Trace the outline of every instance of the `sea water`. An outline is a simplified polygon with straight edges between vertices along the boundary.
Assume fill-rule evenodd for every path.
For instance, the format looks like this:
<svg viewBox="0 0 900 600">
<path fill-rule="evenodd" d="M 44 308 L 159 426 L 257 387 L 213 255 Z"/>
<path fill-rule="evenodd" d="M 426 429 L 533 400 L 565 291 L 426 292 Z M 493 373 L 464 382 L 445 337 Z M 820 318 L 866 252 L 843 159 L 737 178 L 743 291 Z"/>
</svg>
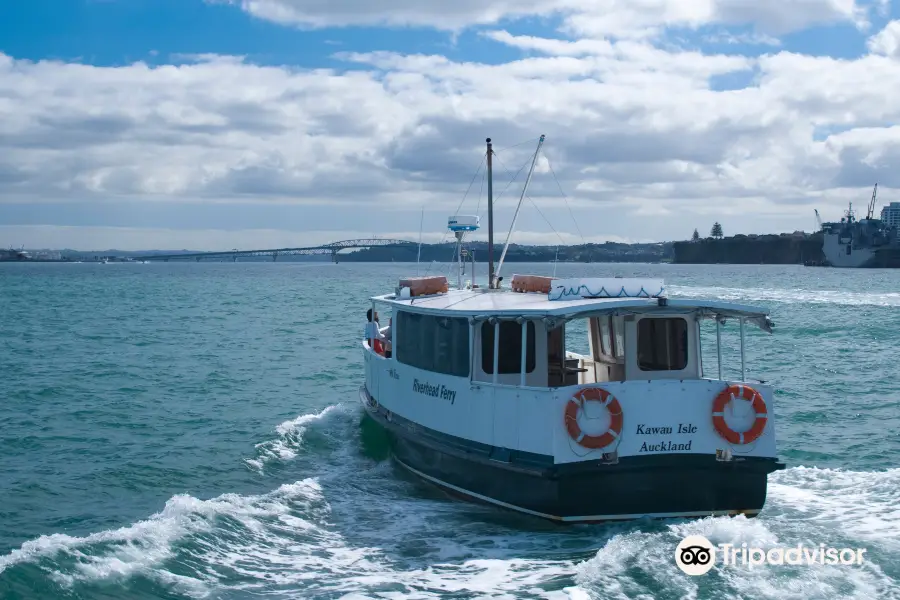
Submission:
<svg viewBox="0 0 900 600">
<path fill-rule="evenodd" d="M 557 264 L 556 276 L 664 277 L 671 297 L 721 298 L 769 307 L 776 328 L 772 336 L 747 327 L 747 377 L 765 379 L 776 388 L 775 414 L 780 458 L 788 469 L 771 475 L 766 506 L 760 516 L 564 527 L 451 499 L 393 467 L 378 433 L 363 425 L 356 393 L 364 375 L 360 344 L 369 296 L 392 291 L 400 277 L 417 275 L 415 264 L 237 263 L 87 264 L 2 264 L 0 273 L 0 599 L 283 598 L 769 598 L 773 599 L 900 598 L 900 271 L 840 270 L 791 266 Z M 703 535 L 717 545 L 866 548 L 863 565 L 784 565 L 749 568 L 718 566 L 703 576 L 687 576 L 674 565 L 674 548 L 686 535 Z M 741 366 L 736 325 L 724 327 L 726 377 L 737 377 Z M 708 374 L 715 375 L 714 326 L 704 328 L 704 358 Z M 507 264 L 504 273 L 552 274 L 554 265 Z"/>
</svg>

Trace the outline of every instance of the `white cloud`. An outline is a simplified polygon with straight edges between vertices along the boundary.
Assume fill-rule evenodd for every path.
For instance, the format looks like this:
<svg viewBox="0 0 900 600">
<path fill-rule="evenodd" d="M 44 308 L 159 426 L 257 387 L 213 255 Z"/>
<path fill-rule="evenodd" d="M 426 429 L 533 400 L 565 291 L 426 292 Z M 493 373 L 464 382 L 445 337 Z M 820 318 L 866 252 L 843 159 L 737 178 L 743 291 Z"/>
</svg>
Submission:
<svg viewBox="0 0 900 600">
<path fill-rule="evenodd" d="M 368 2 L 361 0 L 206 0 L 212 2 L 223 2 L 236 5 L 256 17 L 280 23 L 310 28 L 355 25 L 428 26 L 448 30 L 454 30 L 477 24 L 493 24 L 503 18 L 539 14 L 549 15 L 567 6 L 566 0 L 457 0 L 453 2 L 440 2 L 433 0 L 391 0 L 384 2 Z"/>
<path fill-rule="evenodd" d="M 733 45 L 739 44 L 750 45 L 766 45 L 776 47 L 782 44 L 780 40 L 769 35 L 757 33 L 748 33 L 738 34 L 722 31 L 715 34 L 704 36 L 704 41 L 708 43 L 723 43 Z"/>
<path fill-rule="evenodd" d="M 864 29 L 868 24 L 868 8 L 856 0 L 499 0 L 456 0 L 450 3 L 431 0 L 385 0 L 378 2 L 359 0 L 208 0 L 235 4 L 256 17 L 280 23 L 312 28 L 334 26 L 359 25 L 424 26 L 457 31 L 468 26 L 496 24 L 502 20 L 526 16 L 563 17 L 568 30 L 582 35 L 631 37 L 650 34 L 663 27 L 697 27 L 709 24 L 751 24 L 766 33 L 780 34 L 818 24 L 847 21 Z"/>
<path fill-rule="evenodd" d="M 584 0 L 583 5 L 566 19 L 567 28 L 574 33 L 587 36 L 639 37 L 657 34 L 664 28 L 678 27 L 692 29 L 714 24 L 729 25 L 752 25 L 761 33 L 778 35 L 807 28 L 811 26 L 839 22 L 850 22 L 860 28 L 868 27 L 867 9 L 855 0 L 693 0 L 689 2 L 681 0 Z"/>
<path fill-rule="evenodd" d="M 678 239 L 719 219 L 729 232 L 783 231 L 810 227 L 813 204 L 826 218 L 879 182 L 885 199 L 900 187 L 900 172 L 892 167 L 898 154 L 900 111 L 900 61 L 874 54 L 847 61 L 780 51 L 760 58 L 665 49 L 646 39 L 552 39 L 515 35 L 499 28 L 483 35 L 536 55 L 504 64 L 453 61 L 443 56 L 375 52 L 338 54 L 356 68 L 345 71 L 254 65 L 241 58 L 194 54 L 178 65 L 101 67 L 52 61 L 30 62 L 0 54 L 0 221 L 10 222 L 10 205 L 116 201 L 238 203 L 292 203 L 319 210 L 368 212 L 372 232 L 417 231 L 419 207 L 450 215 L 456 209 L 482 155 L 484 137 L 492 137 L 499 152 L 495 168 L 495 195 L 505 188 L 507 175 L 525 165 L 540 134 L 547 134 L 546 156 L 530 190 L 541 210 L 565 237 L 576 232 L 552 174 L 558 177 L 582 231 L 588 238 Z M 696 4 L 644 0 L 632 5 L 608 0 L 602 5 L 637 28 L 661 23 L 752 22 L 775 31 L 829 18 L 860 22 L 859 6 L 850 1 L 822 0 L 789 3 L 698 0 Z M 138 247 L 201 247 L 179 241 L 196 235 L 146 229 L 162 241 L 139 237 Z M 209 248 L 236 246 L 230 232 L 200 235 Z M 747 87 L 717 92 L 713 79 L 734 77 Z M 411 2 L 405 10 L 438 15 L 446 6 Z M 279 233 L 246 232 L 247 237 L 276 245 Z M 524 173 L 502 199 L 510 205 L 517 199 Z M 321 241 L 352 234 L 337 222 Z M 479 179 L 462 211 L 471 212 L 480 193 Z M 477 6 L 455 2 L 462 23 Z M 546 224 L 538 218 L 522 221 L 525 229 L 538 232 Z M 311 230 L 302 223 L 272 223 L 283 229 Z M 653 23 L 639 22 L 639 7 L 655 15 Z M 47 207 L 46 224 L 60 225 Z M 101 235 L 100 230 L 83 230 L 82 236 Z M 350 8 L 346 1 L 329 14 Z M 538 3 L 520 6 L 539 12 Z"/>
<path fill-rule="evenodd" d="M 881 31 L 871 37 L 867 41 L 867 46 L 871 53 L 897 58 L 900 58 L 900 20 L 892 20 Z"/>
</svg>

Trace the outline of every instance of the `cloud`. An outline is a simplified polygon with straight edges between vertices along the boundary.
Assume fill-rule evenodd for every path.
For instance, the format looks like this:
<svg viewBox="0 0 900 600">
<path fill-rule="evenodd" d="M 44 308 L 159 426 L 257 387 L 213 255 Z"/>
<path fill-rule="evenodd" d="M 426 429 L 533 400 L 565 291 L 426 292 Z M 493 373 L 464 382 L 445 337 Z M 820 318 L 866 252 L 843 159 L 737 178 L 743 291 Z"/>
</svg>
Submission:
<svg viewBox="0 0 900 600">
<path fill-rule="evenodd" d="M 562 18 L 568 31 L 582 35 L 627 37 L 644 36 L 667 27 L 695 28 L 710 24 L 749 24 L 768 34 L 781 34 L 815 25 L 848 21 L 863 29 L 868 26 L 868 7 L 855 0 L 517 0 L 457 0 L 453 2 L 441 2 L 417 0 L 386 0 L 375 3 L 362 0 L 209 0 L 233 4 L 256 17 L 288 25 L 310 28 L 357 25 L 420 26 L 452 31 L 476 25 L 494 25 L 504 20 L 530 16 Z"/>
<path fill-rule="evenodd" d="M 867 47 L 872 53 L 900 59 L 900 21 L 894 20 L 888 23 L 881 31 L 871 37 L 867 41 Z"/>
<path fill-rule="evenodd" d="M 721 43 L 733 45 L 741 44 L 748 45 L 765 45 L 777 47 L 782 45 L 780 40 L 767 34 L 755 33 L 744 33 L 736 34 L 725 31 L 721 31 L 714 34 L 704 36 L 703 40 L 708 43 Z"/>
<path fill-rule="evenodd" d="M 427 26 L 451 31 L 477 24 L 493 24 L 504 18 L 538 14 L 549 15 L 566 7 L 567 1 L 551 0 L 458 0 L 454 2 L 442 2 L 415 0 L 394 0 L 378 3 L 355 0 L 207 0 L 212 2 L 234 4 L 255 17 L 279 23 L 307 28 L 357 25 Z"/>
<path fill-rule="evenodd" d="M 886 40 L 896 21 L 870 39 L 871 54 L 850 61 L 777 50 L 759 57 L 674 49 L 650 37 L 548 37 L 519 35 L 497 26 L 481 34 L 525 55 L 501 64 L 383 51 L 337 53 L 341 69 L 315 69 L 255 64 L 242 57 L 201 54 L 178 57 L 176 64 L 104 66 L 54 61 L 27 61 L 0 54 L 0 219 L 9 222 L 3 207 L 77 202 L 106 207 L 124 203 L 206 203 L 214 220 L 218 205 L 292 204 L 340 214 L 366 214 L 373 231 L 417 231 L 419 207 L 451 215 L 473 182 L 462 212 L 485 212 L 481 174 L 474 178 L 488 136 L 495 140 L 494 190 L 499 202 L 515 206 L 538 135 L 547 134 L 545 155 L 528 195 L 561 235 L 574 235 L 570 207 L 584 236 L 613 236 L 632 239 L 674 239 L 711 226 L 703 220 L 718 219 L 731 232 L 809 228 L 811 205 L 832 214 L 878 181 L 886 198 L 900 185 L 893 170 L 900 132 L 892 125 L 900 120 L 900 66 Z M 849 0 L 808 0 L 797 2 L 701 0 L 693 4 L 651 0 L 586 4 L 536 1 L 514 5 L 533 14 L 563 13 L 569 32 L 578 18 L 585 31 L 608 26 L 590 18 L 618 19 L 624 30 L 739 22 L 776 32 L 831 20 L 864 24 L 864 9 Z M 490 22 L 513 14 L 512 3 L 397 3 L 398 10 L 425 23 L 450 11 L 458 23 Z M 308 23 L 340 22 L 356 7 L 355 19 L 368 19 L 373 5 L 302 3 Z M 278 2 L 243 2 L 245 10 L 274 11 Z M 726 76 L 740 79 L 738 89 L 722 90 L 713 82 Z M 523 228 L 536 232 L 547 223 L 522 216 Z M 155 233 L 179 247 L 193 247 L 157 228 Z M 45 223 L 61 226 L 48 207 Z M 207 239 L 233 247 L 224 237 Z"/>
</svg>

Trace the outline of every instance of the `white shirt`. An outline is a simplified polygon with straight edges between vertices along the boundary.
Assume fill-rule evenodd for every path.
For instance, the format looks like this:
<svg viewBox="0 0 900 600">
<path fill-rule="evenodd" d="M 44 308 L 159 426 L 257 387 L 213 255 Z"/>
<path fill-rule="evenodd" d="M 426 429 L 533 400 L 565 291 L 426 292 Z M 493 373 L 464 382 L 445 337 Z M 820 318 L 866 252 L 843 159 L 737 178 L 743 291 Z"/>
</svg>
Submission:
<svg viewBox="0 0 900 600">
<path fill-rule="evenodd" d="M 385 340 L 385 336 L 381 332 L 377 322 L 368 321 L 366 324 L 364 332 L 364 339 L 368 340 L 373 339 Z"/>
</svg>

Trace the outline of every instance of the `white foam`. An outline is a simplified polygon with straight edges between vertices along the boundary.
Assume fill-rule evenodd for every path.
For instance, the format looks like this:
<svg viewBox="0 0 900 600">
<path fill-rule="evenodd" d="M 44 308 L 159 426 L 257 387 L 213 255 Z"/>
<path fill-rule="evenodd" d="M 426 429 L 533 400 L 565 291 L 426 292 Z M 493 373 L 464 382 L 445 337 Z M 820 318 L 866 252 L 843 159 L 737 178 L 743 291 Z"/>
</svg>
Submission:
<svg viewBox="0 0 900 600">
<path fill-rule="evenodd" d="M 485 597 L 519 599 L 584 600 L 590 597 L 650 600 L 661 593 L 680 598 L 735 597 L 754 599 L 900 597 L 900 585 L 883 572 L 880 561 L 895 555 L 900 523 L 894 501 L 900 494 L 900 470 L 866 473 L 823 469 L 791 468 L 772 476 L 767 508 L 759 518 L 717 518 L 680 522 L 561 527 L 499 513 L 496 509 L 448 499 L 407 478 L 389 462 L 375 463 L 344 442 L 320 457 L 319 474 L 256 496 L 224 495 L 208 500 L 176 495 L 160 513 L 128 527 L 78 538 L 62 535 L 43 536 L 0 558 L 0 572 L 22 562 L 36 563 L 64 585 L 143 575 L 190 596 L 228 596 L 228 590 L 242 595 L 282 594 L 297 597 L 394 598 Z M 799 542 L 850 545 L 871 544 L 868 563 L 861 567 L 771 567 L 746 570 L 719 567 L 699 579 L 682 574 L 674 565 L 674 547 L 690 532 L 704 535 L 714 542 L 760 546 L 795 545 Z M 337 410 L 324 433 L 346 441 L 357 431 L 357 413 Z M 283 423 L 276 441 L 283 440 L 333 412 L 325 411 Z M 301 432 L 291 444 L 295 453 L 303 452 Z M 178 575 L 166 570 L 169 560 L 179 563 Z"/>
<path fill-rule="evenodd" d="M 688 535 L 702 535 L 715 544 L 730 543 L 740 547 L 744 542 L 749 547 L 795 546 L 800 538 L 826 536 L 815 540 L 816 545 L 822 541 L 829 542 L 826 531 L 817 531 L 806 522 L 798 521 L 782 529 L 783 521 L 762 516 L 756 519 L 736 518 L 711 518 L 667 525 L 664 531 L 655 533 L 631 532 L 613 538 L 590 560 L 578 566 L 577 580 L 580 586 L 606 598 L 654 598 L 660 589 L 665 589 L 669 596 L 683 598 L 716 597 L 738 597 L 746 599 L 799 600 L 811 599 L 896 597 L 900 592 L 898 582 L 885 575 L 877 560 L 855 567 L 847 567 L 824 565 L 747 567 L 722 565 L 719 557 L 713 570 L 701 577 L 692 577 L 681 572 L 674 563 L 674 551 L 679 541 Z"/>
<path fill-rule="evenodd" d="M 45 535 L 27 542 L 7 555 L 0 557 L 0 573 L 22 562 L 40 563 L 49 558 L 55 565 L 51 572 L 53 578 L 64 585 L 71 585 L 78 581 L 121 579 L 140 573 L 154 580 L 180 589 L 195 596 L 202 596 L 207 592 L 204 577 L 198 573 L 196 579 L 154 568 L 175 555 L 174 544 L 190 535 L 217 535 L 220 517 L 229 516 L 250 531 L 262 532 L 258 518 L 282 514 L 291 510 L 287 502 L 305 499 L 308 509 L 320 492 L 314 479 L 283 485 L 269 494 L 243 497 L 236 494 L 227 494 L 208 500 L 200 500 L 188 495 L 176 495 L 169 500 L 162 511 L 129 526 L 78 537 L 61 534 Z"/>
<path fill-rule="evenodd" d="M 819 529 L 825 529 L 846 539 L 862 541 L 900 552 L 900 469 L 896 468 L 878 472 L 857 472 L 835 469 L 797 467 L 771 475 L 769 485 L 770 505 L 773 512 L 780 512 L 784 518 L 808 523 Z"/>
<path fill-rule="evenodd" d="M 700 287 L 690 286 L 670 286 L 668 289 L 671 297 L 686 296 L 715 298 L 723 300 L 739 300 L 755 302 L 768 301 L 790 304 L 832 304 L 854 306 L 871 306 L 894 307 L 900 306 L 900 293 L 892 292 L 862 292 L 842 290 L 823 290 L 796 288 L 792 289 L 776 288 L 761 288 Z"/>
<path fill-rule="evenodd" d="M 332 405 L 315 414 L 305 414 L 279 424 L 275 429 L 279 437 L 256 444 L 257 456 L 251 459 L 245 459 L 245 463 L 258 472 L 262 472 L 266 464 L 273 461 L 287 461 L 296 457 L 298 450 L 302 444 L 304 435 L 309 427 L 316 423 L 324 422 L 329 415 L 341 410 L 341 405 Z"/>
</svg>

